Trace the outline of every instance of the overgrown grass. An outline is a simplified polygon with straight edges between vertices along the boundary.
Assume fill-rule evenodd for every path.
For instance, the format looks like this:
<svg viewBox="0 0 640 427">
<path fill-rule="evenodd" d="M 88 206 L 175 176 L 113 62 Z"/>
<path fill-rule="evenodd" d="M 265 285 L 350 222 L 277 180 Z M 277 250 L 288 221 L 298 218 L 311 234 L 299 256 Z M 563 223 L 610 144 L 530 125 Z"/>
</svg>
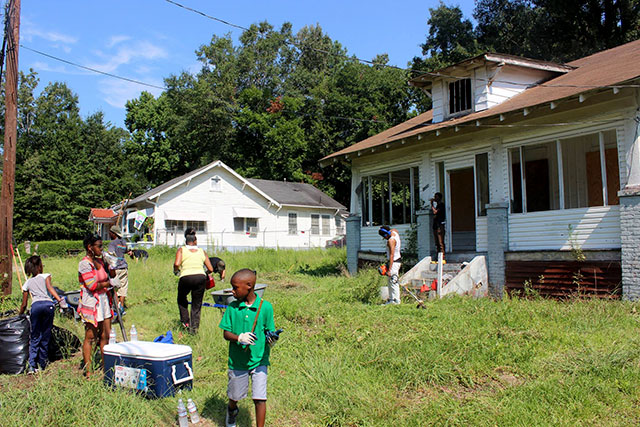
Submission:
<svg viewBox="0 0 640 427">
<path fill-rule="evenodd" d="M 371 270 L 349 279 L 344 274 L 345 253 L 339 250 L 302 252 L 262 250 L 248 253 L 222 254 L 231 271 L 246 267 L 258 270 L 259 281 L 270 284 L 264 296 L 275 305 L 276 325 L 285 329 L 280 343 L 274 348 L 269 378 L 268 425 L 281 426 L 360 425 L 364 426 L 483 425 L 637 425 L 640 421 L 640 345 L 638 308 L 634 303 L 590 300 L 563 301 L 511 299 L 500 301 L 451 298 L 427 303 L 427 310 L 418 310 L 413 303 L 390 307 L 377 306 L 376 295 L 384 280 Z M 37 376 L 0 376 L 0 419 L 3 425 L 174 425 L 177 398 L 150 400 L 125 392 L 108 391 L 98 379 L 82 380 L 77 358 L 53 364 L 45 373 Z M 147 264 L 131 262 L 129 306 L 126 324 L 135 323 L 142 340 L 150 340 L 170 328 L 177 333 L 176 278 L 171 274 L 172 251 L 152 251 Z M 222 314 L 216 309 L 204 308 L 199 336 L 177 335 L 177 342 L 193 347 L 195 375 L 194 389 L 184 397 L 192 397 L 212 425 L 224 425 L 227 346 L 217 325 Z M 46 258 L 44 270 L 53 274 L 55 284 L 64 289 L 77 289 L 77 258 Z M 250 425 L 254 415 L 251 400 L 242 401 L 239 425 Z M 55 322 L 82 336 L 81 325 L 58 317 Z M 1 309 L 19 305 L 17 286 L 12 299 L 3 303 Z"/>
</svg>

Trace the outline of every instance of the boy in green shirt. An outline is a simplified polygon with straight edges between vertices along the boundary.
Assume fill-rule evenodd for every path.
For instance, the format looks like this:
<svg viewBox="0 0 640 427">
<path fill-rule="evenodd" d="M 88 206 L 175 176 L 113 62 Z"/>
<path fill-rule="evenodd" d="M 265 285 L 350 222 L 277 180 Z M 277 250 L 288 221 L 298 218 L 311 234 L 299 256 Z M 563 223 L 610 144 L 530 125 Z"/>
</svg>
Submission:
<svg viewBox="0 0 640 427">
<path fill-rule="evenodd" d="M 243 269 L 236 272 L 231 279 L 231 284 L 235 301 L 229 304 L 219 325 L 223 332 L 224 338 L 229 341 L 228 377 L 229 379 L 227 392 L 229 401 L 226 417 L 226 426 L 231 427 L 236 425 L 235 421 L 238 413 L 237 402 L 247 396 L 250 376 L 252 385 L 252 396 L 255 406 L 257 427 L 264 426 L 266 413 L 267 383 L 267 367 L 269 363 L 270 346 L 274 344 L 277 339 L 277 334 L 271 334 L 275 329 L 272 305 L 255 294 L 256 272 L 248 269 Z"/>
</svg>

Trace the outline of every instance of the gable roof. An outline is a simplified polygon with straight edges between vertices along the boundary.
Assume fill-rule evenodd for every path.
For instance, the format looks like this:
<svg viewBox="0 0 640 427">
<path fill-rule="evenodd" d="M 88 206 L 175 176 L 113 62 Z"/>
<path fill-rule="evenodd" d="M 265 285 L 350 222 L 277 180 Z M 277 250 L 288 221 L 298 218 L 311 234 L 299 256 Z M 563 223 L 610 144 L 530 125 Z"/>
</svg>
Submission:
<svg viewBox="0 0 640 427">
<path fill-rule="evenodd" d="M 430 111 L 364 140 L 329 155 L 319 161 L 327 165 L 329 160 L 355 153 L 383 145 L 400 141 L 405 138 L 465 124 L 482 119 L 494 118 L 500 115 L 551 102 L 569 98 L 604 87 L 620 85 L 640 77 L 640 39 L 632 42 L 582 58 L 566 64 L 574 69 L 534 87 L 530 88 L 498 105 L 488 109 L 437 123 L 432 123 L 432 115 Z"/>
<path fill-rule="evenodd" d="M 117 217 L 117 213 L 114 210 L 110 209 L 91 208 L 89 218 L 90 221 L 102 219 L 111 219 Z"/>
<path fill-rule="evenodd" d="M 249 179 L 248 181 L 274 199 L 280 204 L 286 206 L 314 207 L 347 210 L 344 206 L 314 186 L 306 183 L 298 183 L 285 181 L 281 181 L 257 179 Z"/>
<path fill-rule="evenodd" d="M 133 199 L 127 203 L 127 206 L 135 205 L 139 203 L 149 203 L 151 199 L 156 198 L 170 190 L 216 167 L 221 167 L 245 184 L 249 186 L 272 203 L 278 205 L 279 203 L 256 187 L 228 166 L 221 161 L 217 160 L 209 164 L 166 182 Z"/>
<path fill-rule="evenodd" d="M 551 72 L 556 73 L 566 73 L 576 68 L 570 65 L 533 59 L 512 55 L 488 52 L 486 52 L 474 57 L 464 60 L 452 65 L 438 69 L 432 72 L 426 73 L 413 78 L 409 82 L 410 85 L 418 87 L 430 86 L 433 79 L 441 77 L 446 77 L 452 72 L 459 68 L 473 67 L 476 63 L 489 62 L 499 64 L 511 65 L 526 68 Z"/>
</svg>

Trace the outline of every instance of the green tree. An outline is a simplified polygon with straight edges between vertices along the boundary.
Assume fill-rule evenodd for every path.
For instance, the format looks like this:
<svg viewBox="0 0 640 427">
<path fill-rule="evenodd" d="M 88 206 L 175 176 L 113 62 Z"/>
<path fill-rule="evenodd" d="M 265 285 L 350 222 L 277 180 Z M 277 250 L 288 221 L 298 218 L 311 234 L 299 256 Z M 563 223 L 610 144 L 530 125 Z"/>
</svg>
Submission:
<svg viewBox="0 0 640 427">
<path fill-rule="evenodd" d="M 150 183 L 156 185 L 214 159 L 220 159 L 247 177 L 305 182 L 313 183 L 346 204 L 349 198 L 349 171 L 342 165 L 319 171 L 318 159 L 407 119 L 412 106 L 411 89 L 406 86 L 407 72 L 381 66 L 389 60 L 384 54 L 374 59 L 377 65 L 366 65 L 347 57 L 345 48 L 325 34 L 319 26 L 305 27 L 294 35 L 288 22 L 277 30 L 265 22 L 252 26 L 240 36 L 238 45 L 234 46 L 230 35 L 212 37 L 211 42 L 200 47 L 196 54 L 203 67 L 196 75 L 183 74 L 165 79 L 168 90 L 157 98 L 144 94 L 127 104 L 127 126 L 133 136 L 126 150 L 133 156 L 138 152 Z"/>
</svg>

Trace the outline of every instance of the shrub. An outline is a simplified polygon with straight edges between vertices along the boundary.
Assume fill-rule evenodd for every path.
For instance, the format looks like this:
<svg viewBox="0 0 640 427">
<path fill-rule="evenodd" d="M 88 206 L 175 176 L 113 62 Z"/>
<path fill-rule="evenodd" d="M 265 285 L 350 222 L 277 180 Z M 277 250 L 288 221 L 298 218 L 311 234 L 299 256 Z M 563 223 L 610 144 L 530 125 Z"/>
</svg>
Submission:
<svg viewBox="0 0 640 427">
<path fill-rule="evenodd" d="M 55 241 L 50 241 L 30 242 L 31 250 L 31 254 L 26 254 L 24 243 L 18 245 L 20 253 L 23 259 L 27 256 L 35 254 L 41 255 L 45 255 L 49 257 L 66 256 L 76 251 L 80 253 L 84 253 L 83 244 L 81 240 L 57 240 Z"/>
</svg>

